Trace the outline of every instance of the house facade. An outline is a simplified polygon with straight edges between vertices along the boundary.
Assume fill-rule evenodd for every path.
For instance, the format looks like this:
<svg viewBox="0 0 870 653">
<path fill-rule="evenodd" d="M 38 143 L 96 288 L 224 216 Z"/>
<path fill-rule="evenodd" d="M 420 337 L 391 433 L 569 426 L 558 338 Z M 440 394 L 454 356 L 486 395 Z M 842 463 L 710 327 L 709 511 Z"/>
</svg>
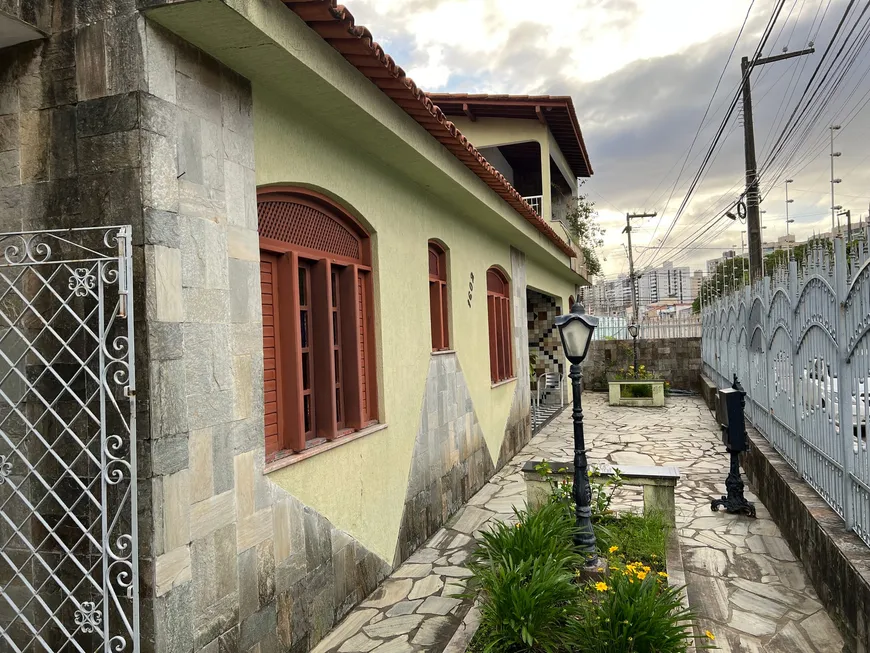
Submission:
<svg viewBox="0 0 870 653">
<path fill-rule="evenodd" d="M 568 135 L 536 115 L 547 110 L 575 114 L 570 100 L 516 100 L 527 114 L 508 116 L 488 139 L 485 120 L 455 120 L 415 85 L 346 10 L 329 1 L 230 0 L 57 2 L 24 0 L 5 11 L 0 70 L 0 227 L 6 232 L 130 224 L 132 228 L 131 264 L 135 377 L 125 390 L 135 394 L 135 550 L 138 584 L 118 599 L 117 611 L 135 623 L 120 650 L 159 651 L 307 651 L 451 516 L 531 438 L 529 353 L 535 353 L 538 371 L 561 370 L 562 359 L 551 321 L 587 281 L 577 270 L 575 245 L 551 218 L 554 205 L 576 195 L 577 177 L 592 174 L 575 115 Z M 0 609 L 0 640 L 12 650 L 27 650 L 41 640 L 49 650 L 105 650 L 114 632 L 97 612 L 112 574 L 82 564 L 75 545 L 89 528 L 76 522 L 44 552 L 44 539 L 16 522 L 0 542 L 5 554 L 14 540 L 30 562 L 55 556 L 49 580 L 7 555 L 0 564 L 8 600 Z M 76 470 L 75 459 L 48 473 L 16 442 L 44 435 L 36 423 L 0 441 L 15 466 L 0 490 L 0 501 L 44 525 L 39 502 L 14 479 L 36 476 L 71 516 L 75 503 L 64 483 Z M 509 145 L 537 142 L 541 193 L 517 191 L 524 153 L 513 157 Z M 523 196 L 541 195 L 534 207 Z"/>
</svg>

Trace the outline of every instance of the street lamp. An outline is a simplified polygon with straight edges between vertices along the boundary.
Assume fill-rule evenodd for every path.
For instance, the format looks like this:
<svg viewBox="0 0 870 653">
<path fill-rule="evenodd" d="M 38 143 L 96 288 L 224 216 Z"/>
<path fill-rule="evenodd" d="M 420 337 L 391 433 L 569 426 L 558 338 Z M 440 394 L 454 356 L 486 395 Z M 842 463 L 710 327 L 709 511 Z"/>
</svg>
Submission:
<svg viewBox="0 0 870 653">
<path fill-rule="evenodd" d="M 569 375 L 572 381 L 573 403 L 574 468 L 573 487 L 573 495 L 575 503 L 576 532 L 574 536 L 575 547 L 585 556 L 587 566 L 597 566 L 596 551 L 596 542 L 591 521 L 591 489 L 588 476 L 588 463 L 586 454 L 580 386 L 582 377 L 581 364 L 587 355 L 594 331 L 598 323 L 598 318 L 586 315 L 584 307 L 580 302 L 576 302 L 569 313 L 556 318 L 555 323 L 559 330 L 565 355 L 571 364 Z"/>
<path fill-rule="evenodd" d="M 639 333 L 639 325 L 633 321 L 632 323 L 628 325 L 628 330 L 633 340 L 633 355 L 634 359 L 633 363 L 634 367 L 633 366 L 635 377 L 637 377 L 638 373 L 638 355 L 637 340 Z"/>
</svg>

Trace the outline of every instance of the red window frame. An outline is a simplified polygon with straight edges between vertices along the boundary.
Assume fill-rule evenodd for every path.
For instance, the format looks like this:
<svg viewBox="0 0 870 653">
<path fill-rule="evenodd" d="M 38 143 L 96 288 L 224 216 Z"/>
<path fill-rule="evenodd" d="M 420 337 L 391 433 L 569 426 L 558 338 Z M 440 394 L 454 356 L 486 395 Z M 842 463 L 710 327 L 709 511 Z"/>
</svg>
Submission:
<svg viewBox="0 0 870 653">
<path fill-rule="evenodd" d="M 434 241 L 429 241 L 428 246 L 430 316 L 433 351 L 439 351 L 448 350 L 450 346 L 447 280 L 446 252 L 440 244 Z"/>
<path fill-rule="evenodd" d="M 498 383 L 514 378 L 511 335 L 510 285 L 506 275 L 498 267 L 491 267 L 487 272 L 487 303 L 489 334 L 491 378 L 493 383 Z"/>
<path fill-rule="evenodd" d="M 259 191 L 261 266 L 276 270 L 272 286 L 271 307 L 264 306 L 264 317 L 268 309 L 276 315 L 271 333 L 276 347 L 274 383 L 277 402 L 277 434 L 266 439 L 266 455 L 273 459 L 283 452 L 299 452 L 358 430 L 377 422 L 377 399 L 375 371 L 372 363 L 374 350 L 370 245 L 367 232 L 353 217 L 327 197 L 313 191 L 284 187 L 267 187 Z"/>
</svg>

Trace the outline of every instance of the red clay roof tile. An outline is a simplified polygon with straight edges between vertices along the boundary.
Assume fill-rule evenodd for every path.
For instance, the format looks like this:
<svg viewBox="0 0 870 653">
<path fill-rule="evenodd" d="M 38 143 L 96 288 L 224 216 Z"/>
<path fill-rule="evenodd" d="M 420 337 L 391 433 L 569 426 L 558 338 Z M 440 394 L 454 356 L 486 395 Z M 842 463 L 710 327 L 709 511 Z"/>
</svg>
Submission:
<svg viewBox="0 0 870 653">
<path fill-rule="evenodd" d="M 355 25 L 353 16 L 344 6 L 336 4 L 336 0 L 284 0 L 286 5 L 414 119 L 535 227 L 569 257 L 575 256 L 573 249 L 532 208 L 503 176 L 483 156 L 456 127 L 426 93 L 416 85 L 373 38 L 368 29 Z"/>
</svg>

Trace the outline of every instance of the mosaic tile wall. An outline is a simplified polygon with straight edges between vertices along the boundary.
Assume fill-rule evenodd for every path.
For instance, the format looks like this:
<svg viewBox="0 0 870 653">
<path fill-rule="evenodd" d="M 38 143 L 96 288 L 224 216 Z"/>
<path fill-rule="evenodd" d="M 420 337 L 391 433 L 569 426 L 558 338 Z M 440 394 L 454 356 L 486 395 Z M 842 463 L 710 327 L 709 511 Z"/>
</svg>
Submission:
<svg viewBox="0 0 870 653">
<path fill-rule="evenodd" d="M 561 343 L 558 331 L 554 324 L 554 319 L 562 313 L 555 298 L 530 289 L 527 294 L 527 307 L 529 354 L 535 357 L 535 377 L 550 372 L 555 372 L 564 377 L 565 372 L 561 350 Z M 548 402 L 559 401 L 558 393 L 550 392 Z M 533 387 L 532 393 L 533 397 L 537 397 L 537 389 Z"/>
</svg>

